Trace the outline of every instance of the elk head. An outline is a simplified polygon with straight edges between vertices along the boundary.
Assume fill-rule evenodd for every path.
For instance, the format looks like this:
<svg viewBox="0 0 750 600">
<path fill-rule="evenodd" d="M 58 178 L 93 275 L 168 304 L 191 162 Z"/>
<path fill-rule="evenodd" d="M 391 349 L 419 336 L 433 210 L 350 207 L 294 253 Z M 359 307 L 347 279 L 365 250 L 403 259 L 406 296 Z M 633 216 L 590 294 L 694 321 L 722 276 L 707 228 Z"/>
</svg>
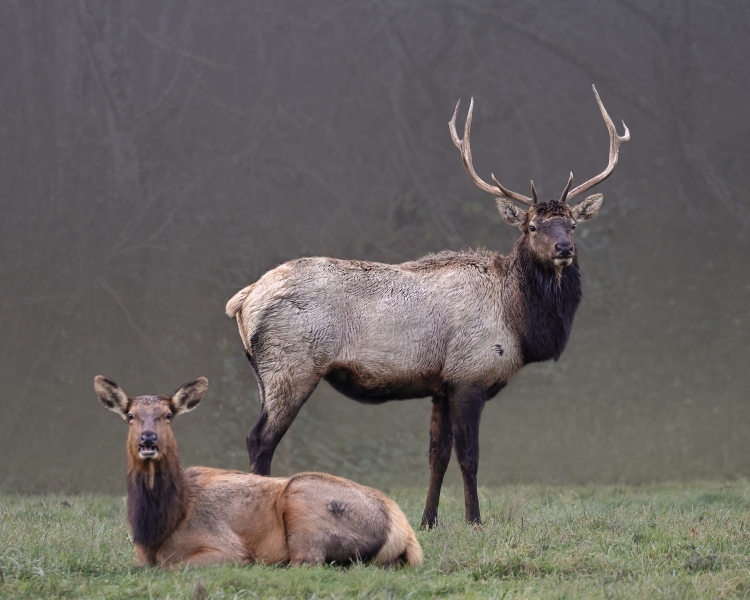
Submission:
<svg viewBox="0 0 750 600">
<path fill-rule="evenodd" d="M 610 135 L 609 161 L 605 171 L 571 190 L 573 176 L 571 172 L 567 183 L 559 199 L 539 202 L 533 181 L 531 181 L 532 198 L 504 188 L 492 173 L 493 186 L 479 178 L 473 167 L 470 143 L 470 132 L 473 109 L 472 97 L 466 121 L 463 140 L 458 137 L 455 123 L 460 101 L 457 105 L 449 125 L 452 141 L 459 148 L 464 166 L 472 180 L 480 189 L 499 196 L 496 201 L 499 212 L 506 222 L 519 228 L 525 234 L 523 239 L 538 261 L 559 268 L 570 266 L 575 256 L 575 246 L 573 242 L 573 231 L 578 223 L 590 220 L 598 213 L 603 201 L 603 194 L 593 194 L 574 206 L 568 205 L 571 199 L 590 189 L 610 176 L 618 162 L 619 146 L 630 139 L 630 132 L 623 121 L 624 135 L 619 136 L 613 123 L 602 103 L 596 89 L 592 86 L 600 110 Z M 510 201 L 516 201 L 528 206 L 527 211 Z"/>
<path fill-rule="evenodd" d="M 114 382 L 100 375 L 94 379 L 95 391 L 100 402 L 107 408 L 120 415 L 129 425 L 127 444 L 128 460 L 133 464 L 142 466 L 152 461 L 169 460 L 170 454 L 176 454 L 176 444 L 171 426 L 172 419 L 179 414 L 191 411 L 201 402 L 208 386 L 208 378 L 200 377 L 180 387 L 171 397 L 164 395 L 148 395 L 131 398 Z"/>
</svg>

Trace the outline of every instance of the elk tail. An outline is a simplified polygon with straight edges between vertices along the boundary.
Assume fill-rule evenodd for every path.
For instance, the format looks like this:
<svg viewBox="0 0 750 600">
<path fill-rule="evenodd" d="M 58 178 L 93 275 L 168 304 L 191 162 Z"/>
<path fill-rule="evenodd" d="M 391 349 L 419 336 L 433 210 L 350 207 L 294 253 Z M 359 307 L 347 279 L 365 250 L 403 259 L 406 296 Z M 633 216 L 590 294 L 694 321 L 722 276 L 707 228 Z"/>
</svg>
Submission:
<svg viewBox="0 0 750 600">
<path fill-rule="evenodd" d="M 374 561 L 385 566 L 393 566 L 402 565 L 417 566 L 421 564 L 423 559 L 423 553 L 420 545 L 405 515 L 396 503 L 386 497 L 386 508 L 390 518 L 390 527 L 386 541 L 384 545 L 376 556 Z"/>
<path fill-rule="evenodd" d="M 422 564 L 423 560 L 423 552 L 419 543 L 412 532 L 407 541 L 406 547 L 404 555 L 406 565 L 413 566 L 418 566 Z"/>
<path fill-rule="evenodd" d="M 254 288 L 255 284 L 251 284 L 251 285 L 241 290 L 236 294 L 227 302 L 225 310 L 228 317 L 233 318 L 237 317 L 238 313 L 239 313 L 246 298 Z"/>
</svg>

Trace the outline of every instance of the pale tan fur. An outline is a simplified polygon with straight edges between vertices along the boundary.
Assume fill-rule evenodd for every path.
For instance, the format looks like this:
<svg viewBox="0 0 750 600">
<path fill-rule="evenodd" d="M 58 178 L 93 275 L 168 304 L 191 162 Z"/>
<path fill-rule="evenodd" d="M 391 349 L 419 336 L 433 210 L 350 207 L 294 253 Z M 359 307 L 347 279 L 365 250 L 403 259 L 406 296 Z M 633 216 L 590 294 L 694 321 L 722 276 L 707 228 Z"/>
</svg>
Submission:
<svg viewBox="0 0 750 600">
<path fill-rule="evenodd" d="M 158 564 L 165 566 L 183 563 L 192 565 L 231 562 L 242 564 L 253 562 L 279 563 L 288 561 L 288 552 L 283 522 L 277 513 L 276 505 L 285 484 L 284 480 L 264 478 L 242 473 L 201 467 L 186 468 L 189 501 L 185 517 L 159 549 L 156 556 Z"/>
<path fill-rule="evenodd" d="M 346 505 L 346 509 L 356 513 L 362 500 L 383 503 L 389 518 L 387 541 L 372 559 L 375 564 L 389 566 L 402 564 L 419 565 L 423 561 L 421 548 L 405 516 L 397 504 L 380 492 L 344 479 L 321 473 L 303 473 L 290 478 L 273 478 L 203 467 L 193 467 L 185 471 L 189 484 L 190 501 L 186 516 L 157 552 L 157 562 L 164 567 L 179 564 L 200 565 L 233 562 L 240 564 L 259 563 L 324 564 L 345 537 L 356 547 L 369 541 L 367 523 L 358 523 L 355 532 L 351 530 L 331 513 L 331 497 Z M 369 557 L 357 556 L 355 551 L 349 558 L 355 560 Z"/>
<path fill-rule="evenodd" d="M 242 289 L 229 300 L 226 305 L 226 313 L 229 317 L 233 318 L 239 311 L 246 297 L 249 295 L 256 284 L 254 283 Z"/>
<path fill-rule="evenodd" d="M 459 381 L 467 377 L 490 385 L 499 379 L 507 381 L 521 366 L 518 344 L 509 327 L 502 296 L 514 291 L 492 272 L 476 277 L 477 263 L 483 266 L 495 258 L 479 252 L 475 262 L 422 269 L 414 263 L 395 265 L 317 257 L 290 261 L 268 272 L 250 288 L 245 288 L 228 302 L 226 312 L 237 319 L 239 331 L 248 352 L 254 354 L 249 340 L 262 324 L 273 325 L 273 334 L 265 342 L 263 382 L 267 389 L 274 389 L 283 379 L 285 385 L 299 385 L 302 373 L 309 373 L 301 387 L 315 385 L 333 364 L 356 364 L 371 378 L 404 381 L 414 378 L 415 374 L 432 371 L 440 374 L 441 378 Z M 501 344 L 505 353 L 500 358 L 492 347 Z M 271 404 L 275 399 L 270 393 L 266 399 Z M 304 309 L 295 308 L 297 302 L 304 305 Z"/>
</svg>

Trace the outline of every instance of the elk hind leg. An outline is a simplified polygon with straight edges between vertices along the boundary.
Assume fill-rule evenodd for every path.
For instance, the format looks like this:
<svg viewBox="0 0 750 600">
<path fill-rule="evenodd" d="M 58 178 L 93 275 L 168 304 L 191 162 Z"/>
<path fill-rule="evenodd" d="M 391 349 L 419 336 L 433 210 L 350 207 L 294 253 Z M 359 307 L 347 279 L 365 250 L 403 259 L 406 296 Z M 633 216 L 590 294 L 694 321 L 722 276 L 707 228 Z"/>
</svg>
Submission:
<svg viewBox="0 0 750 600">
<path fill-rule="evenodd" d="M 309 566 L 321 566 L 325 564 L 325 553 L 319 548 L 308 548 L 292 551 L 290 548 L 290 563 L 294 566 L 308 565 Z"/>
<path fill-rule="evenodd" d="M 247 448 L 252 472 L 261 475 L 270 475 L 271 463 L 276 447 L 292 423 L 299 411 L 316 387 L 320 379 L 312 368 L 302 368 L 277 370 L 268 377 L 264 377 L 262 369 L 258 369 L 251 358 L 261 392 L 261 412 L 258 420 L 247 436 Z"/>
<path fill-rule="evenodd" d="M 242 564 L 248 562 L 241 559 L 234 553 L 212 548 L 205 548 L 194 552 L 184 560 L 181 564 L 188 566 L 204 566 L 219 565 L 234 562 Z"/>
<path fill-rule="evenodd" d="M 436 527 L 440 494 L 445 473 L 449 463 L 453 441 L 453 436 L 449 403 L 445 396 L 437 396 L 433 398 L 430 426 L 429 461 L 430 465 L 430 480 L 426 502 L 420 528 L 427 529 Z"/>
<path fill-rule="evenodd" d="M 456 455 L 462 475 L 464 488 L 466 522 L 470 524 L 481 524 L 477 486 L 477 478 L 479 455 L 479 427 L 482 409 L 486 400 L 486 394 L 479 390 L 469 389 L 456 392 L 451 399 L 451 414 L 453 429 L 453 438 Z"/>
</svg>

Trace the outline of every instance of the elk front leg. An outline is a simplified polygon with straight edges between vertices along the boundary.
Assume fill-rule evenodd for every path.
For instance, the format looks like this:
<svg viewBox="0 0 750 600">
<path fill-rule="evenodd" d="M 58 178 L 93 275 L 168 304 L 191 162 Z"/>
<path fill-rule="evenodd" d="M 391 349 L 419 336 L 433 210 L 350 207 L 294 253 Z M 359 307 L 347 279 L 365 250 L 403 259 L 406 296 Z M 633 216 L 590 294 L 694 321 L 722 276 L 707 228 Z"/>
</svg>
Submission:
<svg viewBox="0 0 750 600">
<path fill-rule="evenodd" d="M 427 529 L 436 527 L 440 494 L 443 480 L 450 458 L 453 442 L 453 433 L 451 424 L 450 409 L 447 398 L 443 396 L 435 396 L 433 400 L 430 425 L 429 459 L 430 467 L 430 479 L 426 503 L 421 524 L 421 529 Z"/>
<path fill-rule="evenodd" d="M 486 400 L 486 393 L 482 390 L 471 389 L 458 391 L 451 397 L 451 417 L 453 429 L 454 447 L 462 475 L 464 488 L 466 521 L 470 524 L 481 524 L 477 486 L 477 477 L 479 454 L 479 427 L 482 409 Z"/>
</svg>

